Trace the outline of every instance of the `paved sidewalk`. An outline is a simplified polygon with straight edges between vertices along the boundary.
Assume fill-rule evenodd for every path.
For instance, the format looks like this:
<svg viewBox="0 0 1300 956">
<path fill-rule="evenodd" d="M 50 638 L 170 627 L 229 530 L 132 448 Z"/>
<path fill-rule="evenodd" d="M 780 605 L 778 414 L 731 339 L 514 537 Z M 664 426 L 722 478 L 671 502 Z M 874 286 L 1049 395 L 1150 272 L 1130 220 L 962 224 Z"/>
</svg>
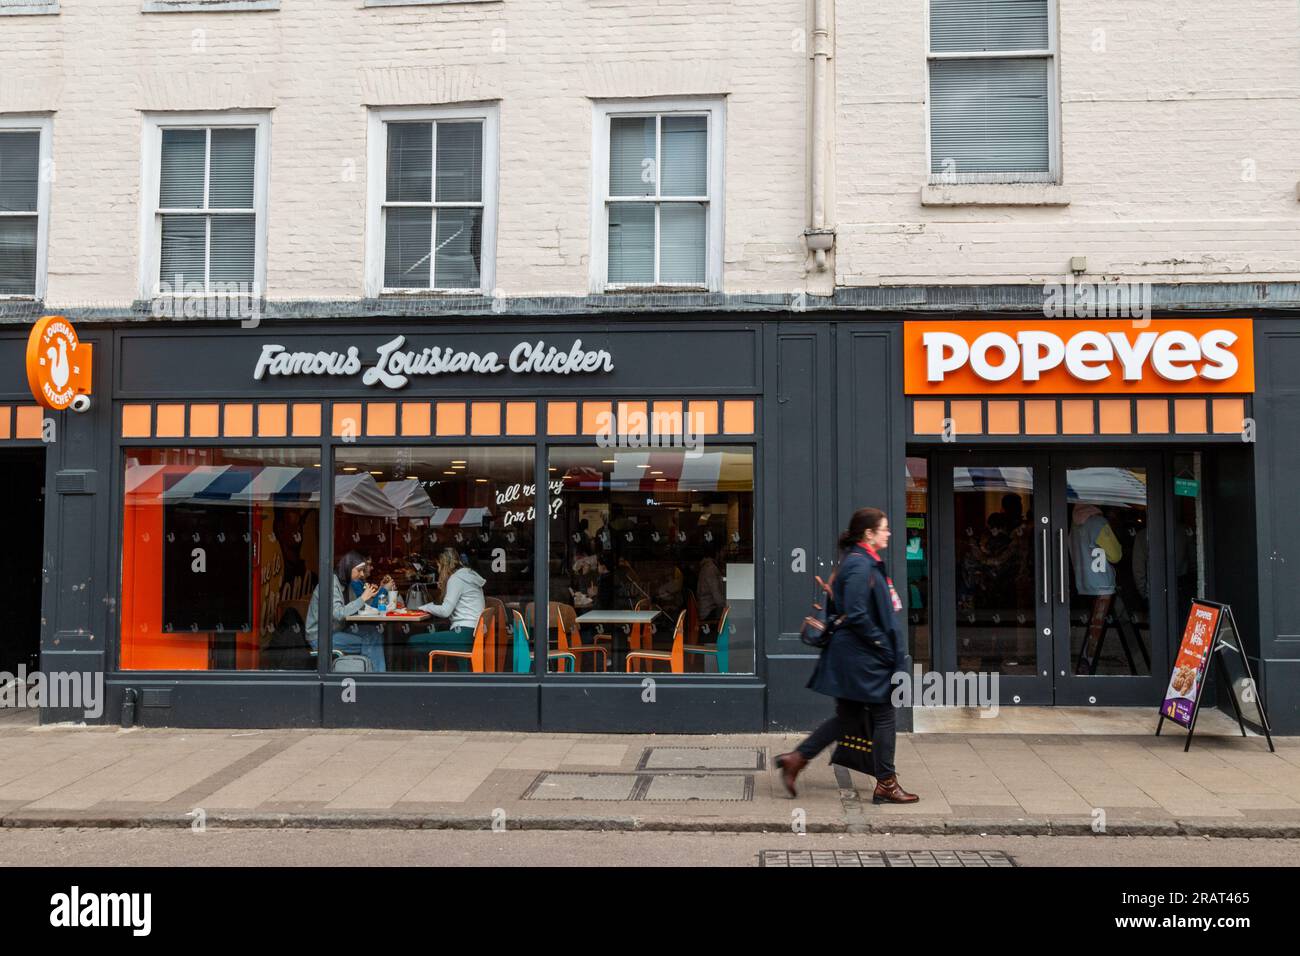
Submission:
<svg viewBox="0 0 1300 956">
<path fill-rule="evenodd" d="M 1108 834 L 1194 834 L 1300 838 L 1300 738 L 1281 738 L 1273 755 L 1261 738 L 1198 735 L 1190 753 L 1182 753 L 1183 737 L 1127 734 L 927 733 L 900 736 L 897 761 L 902 782 L 924 799 L 913 806 L 873 806 L 869 778 L 834 771 L 823 756 L 803 774 L 798 800 L 788 800 L 772 768 L 773 755 L 791 748 L 798 738 L 775 735 L 680 736 L 320 730 L 205 731 L 62 726 L 39 728 L 12 718 L 0 720 L 0 826 L 188 826 L 200 810 L 207 826 L 485 828 L 762 831 L 804 826 L 810 832 L 1092 833 L 1100 809 Z"/>
</svg>

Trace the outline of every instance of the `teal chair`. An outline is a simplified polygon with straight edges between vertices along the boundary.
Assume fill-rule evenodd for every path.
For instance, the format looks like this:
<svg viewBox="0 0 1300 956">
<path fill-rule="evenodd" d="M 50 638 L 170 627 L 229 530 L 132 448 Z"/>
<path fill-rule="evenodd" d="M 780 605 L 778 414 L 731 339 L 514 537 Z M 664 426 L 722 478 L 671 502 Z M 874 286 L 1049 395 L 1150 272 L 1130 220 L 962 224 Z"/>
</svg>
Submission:
<svg viewBox="0 0 1300 956">
<path fill-rule="evenodd" d="M 729 642 L 731 631 L 729 616 L 730 608 L 725 606 L 719 622 L 716 642 L 709 644 L 701 644 L 685 645 L 684 652 L 688 655 L 714 655 L 716 659 L 719 673 L 729 673 Z"/>
<path fill-rule="evenodd" d="M 528 630 L 522 614 L 516 609 L 513 613 L 512 638 L 513 673 L 531 673 L 534 657 Z M 572 673 L 576 671 L 576 658 L 574 654 L 562 651 L 548 652 L 548 661 L 557 660 L 567 665 L 567 672 Z"/>
</svg>

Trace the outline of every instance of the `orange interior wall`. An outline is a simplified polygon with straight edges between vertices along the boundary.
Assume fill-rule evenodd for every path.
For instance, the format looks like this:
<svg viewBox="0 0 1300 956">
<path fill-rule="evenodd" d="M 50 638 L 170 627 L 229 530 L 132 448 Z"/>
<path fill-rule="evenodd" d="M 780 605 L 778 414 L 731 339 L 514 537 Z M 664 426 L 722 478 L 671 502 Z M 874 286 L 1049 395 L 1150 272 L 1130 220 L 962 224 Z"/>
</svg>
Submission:
<svg viewBox="0 0 1300 956">
<path fill-rule="evenodd" d="M 123 529 L 121 625 L 121 669 L 127 670 L 209 670 L 209 649 L 212 633 L 163 633 L 162 613 L 164 514 L 161 499 L 166 475 L 189 472 L 189 467 L 165 468 L 126 496 Z M 257 669 L 260 652 L 260 642 L 256 630 L 236 634 L 236 665 L 238 669 Z M 255 543 L 251 572 L 253 576 L 253 622 L 260 620 L 259 549 Z M 259 506 L 253 513 L 254 542 L 258 542 L 263 513 Z"/>
</svg>

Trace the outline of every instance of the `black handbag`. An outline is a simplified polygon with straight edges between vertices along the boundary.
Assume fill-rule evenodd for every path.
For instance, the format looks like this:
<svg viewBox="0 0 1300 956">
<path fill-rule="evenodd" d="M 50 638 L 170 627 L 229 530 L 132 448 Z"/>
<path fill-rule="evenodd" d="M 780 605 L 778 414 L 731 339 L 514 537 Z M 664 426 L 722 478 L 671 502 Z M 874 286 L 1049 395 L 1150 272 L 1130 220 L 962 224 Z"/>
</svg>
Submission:
<svg viewBox="0 0 1300 956">
<path fill-rule="evenodd" d="M 875 769 L 872 751 L 873 743 L 869 737 L 846 735 L 839 739 L 831 757 L 831 764 L 840 766 L 869 775 L 874 775 Z"/>
<path fill-rule="evenodd" d="M 824 605 L 813 602 L 814 613 L 805 617 L 800 632 L 800 638 L 803 643 L 814 648 L 823 649 L 828 646 L 835 630 L 843 617 L 835 612 L 832 587 L 818 576 L 814 579 L 825 594 Z"/>
</svg>

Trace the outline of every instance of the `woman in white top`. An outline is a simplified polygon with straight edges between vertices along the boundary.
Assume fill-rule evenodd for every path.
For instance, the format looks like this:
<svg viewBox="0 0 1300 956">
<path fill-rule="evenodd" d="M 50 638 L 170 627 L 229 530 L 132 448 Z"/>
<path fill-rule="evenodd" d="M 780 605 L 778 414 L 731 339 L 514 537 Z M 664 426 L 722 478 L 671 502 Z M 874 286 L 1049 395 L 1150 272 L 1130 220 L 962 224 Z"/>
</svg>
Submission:
<svg viewBox="0 0 1300 956">
<path fill-rule="evenodd" d="M 423 605 L 420 609 L 438 618 L 449 619 L 450 629 L 412 635 L 410 644 L 426 655 L 430 650 L 450 650 L 466 652 L 472 649 L 475 628 L 485 605 L 484 587 L 486 580 L 467 565 L 460 554 L 453 548 L 446 548 L 439 554 L 437 565 L 439 590 L 443 600 Z M 468 670 L 468 661 L 459 658 L 460 670 Z"/>
</svg>

